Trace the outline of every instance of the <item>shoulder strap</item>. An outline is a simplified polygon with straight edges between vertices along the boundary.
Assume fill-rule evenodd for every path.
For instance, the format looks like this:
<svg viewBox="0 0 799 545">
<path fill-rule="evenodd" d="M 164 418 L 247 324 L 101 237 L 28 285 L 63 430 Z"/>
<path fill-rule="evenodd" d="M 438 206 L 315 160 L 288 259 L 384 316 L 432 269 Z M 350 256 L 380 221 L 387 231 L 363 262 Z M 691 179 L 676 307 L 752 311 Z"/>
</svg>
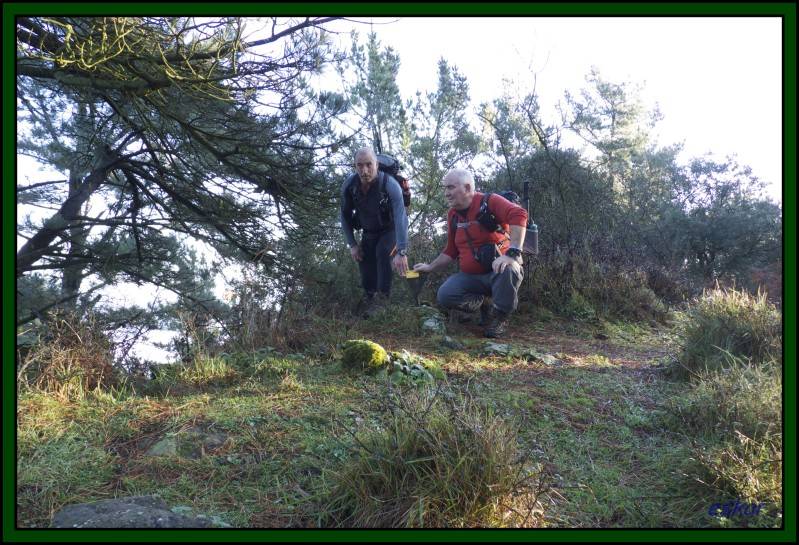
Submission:
<svg viewBox="0 0 799 545">
<path fill-rule="evenodd" d="M 471 251 L 475 261 L 479 261 L 476 248 L 473 243 L 473 240 L 469 233 L 468 228 L 469 223 L 468 218 L 468 213 L 467 211 L 466 223 L 467 227 L 463 228 L 464 229 L 464 233 L 467 239 L 467 243 Z M 456 209 L 451 220 L 453 231 L 453 237 L 456 235 L 458 226 L 459 225 L 458 218 L 459 214 Z"/>
<path fill-rule="evenodd" d="M 387 174 L 383 171 L 379 171 L 380 179 L 380 187 L 381 199 L 388 199 L 388 196 L 386 188 L 387 182 Z"/>
<path fill-rule="evenodd" d="M 358 192 L 358 175 L 351 175 L 348 182 L 348 186 L 347 190 L 350 194 L 354 205 L 356 201 Z"/>
</svg>

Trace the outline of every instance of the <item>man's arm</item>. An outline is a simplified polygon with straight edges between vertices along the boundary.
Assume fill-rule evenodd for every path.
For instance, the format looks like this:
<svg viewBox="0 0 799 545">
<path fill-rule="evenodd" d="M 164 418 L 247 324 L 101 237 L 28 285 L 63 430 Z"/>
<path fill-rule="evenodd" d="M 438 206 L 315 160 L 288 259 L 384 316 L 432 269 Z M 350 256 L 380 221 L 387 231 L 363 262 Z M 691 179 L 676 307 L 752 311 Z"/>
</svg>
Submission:
<svg viewBox="0 0 799 545">
<path fill-rule="evenodd" d="M 447 254 L 441 253 L 437 258 L 430 263 L 419 263 L 413 266 L 413 270 L 419 272 L 423 272 L 427 273 L 436 271 L 445 268 L 455 260 Z"/>
<path fill-rule="evenodd" d="M 392 209 L 392 215 L 394 220 L 394 224 L 397 250 L 408 250 L 408 219 L 404 204 L 402 192 L 399 182 L 391 176 L 387 175 L 386 188 Z"/>
<path fill-rule="evenodd" d="M 510 248 L 522 249 L 526 232 L 526 227 L 515 225 L 510 225 L 510 236 Z M 518 263 L 517 259 L 521 260 L 521 253 L 518 258 L 502 254 L 492 262 L 492 269 L 498 274 L 503 272 L 506 267 L 514 263 Z"/>
<path fill-rule="evenodd" d="M 509 236 L 510 240 L 510 247 L 519 249 L 523 248 L 526 232 L 526 228 L 522 226 L 516 225 L 510 225 L 510 232 Z"/>
<path fill-rule="evenodd" d="M 407 256 L 400 253 L 406 254 L 408 247 L 408 220 L 404 204 L 401 188 L 398 182 L 391 176 L 384 174 L 387 177 L 385 186 L 387 191 L 392 209 L 392 214 L 394 222 L 395 233 L 396 253 L 392 261 L 392 265 L 399 275 L 404 276 L 408 269 L 408 263 Z"/>
</svg>

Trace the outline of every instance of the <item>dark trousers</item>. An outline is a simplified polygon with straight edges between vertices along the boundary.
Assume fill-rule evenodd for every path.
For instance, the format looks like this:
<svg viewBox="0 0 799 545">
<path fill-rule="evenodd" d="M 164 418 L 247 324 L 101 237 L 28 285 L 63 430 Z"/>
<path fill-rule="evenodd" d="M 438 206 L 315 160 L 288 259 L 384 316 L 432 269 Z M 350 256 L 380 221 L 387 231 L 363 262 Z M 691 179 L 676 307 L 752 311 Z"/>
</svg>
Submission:
<svg viewBox="0 0 799 545">
<path fill-rule="evenodd" d="M 395 234 L 394 230 L 377 233 L 370 233 L 364 232 L 361 243 L 363 258 L 359 263 L 362 287 L 369 296 L 379 292 L 386 295 L 390 293 L 392 280 L 391 253 L 395 245 Z"/>
</svg>

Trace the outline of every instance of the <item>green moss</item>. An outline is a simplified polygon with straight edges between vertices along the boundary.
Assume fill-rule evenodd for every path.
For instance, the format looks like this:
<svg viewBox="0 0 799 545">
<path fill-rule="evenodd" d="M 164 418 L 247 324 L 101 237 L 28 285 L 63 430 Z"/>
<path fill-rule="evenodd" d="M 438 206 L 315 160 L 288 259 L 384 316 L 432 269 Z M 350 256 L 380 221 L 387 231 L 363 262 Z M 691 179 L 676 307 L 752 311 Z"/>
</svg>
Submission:
<svg viewBox="0 0 799 545">
<path fill-rule="evenodd" d="M 359 339 L 357 340 L 350 340 L 345 343 L 343 347 L 342 363 L 345 368 L 350 369 L 363 370 L 373 372 L 383 367 L 388 361 L 388 355 L 385 349 L 376 343 L 368 340 Z"/>
</svg>

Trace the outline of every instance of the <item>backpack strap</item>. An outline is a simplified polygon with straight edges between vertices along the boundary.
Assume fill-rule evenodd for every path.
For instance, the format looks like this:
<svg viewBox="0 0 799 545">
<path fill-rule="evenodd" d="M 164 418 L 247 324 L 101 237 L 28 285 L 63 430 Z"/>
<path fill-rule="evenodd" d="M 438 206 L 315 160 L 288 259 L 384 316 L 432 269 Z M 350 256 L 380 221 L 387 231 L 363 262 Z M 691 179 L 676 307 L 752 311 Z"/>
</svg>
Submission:
<svg viewBox="0 0 799 545">
<path fill-rule="evenodd" d="M 508 234 L 502 227 L 497 220 L 496 217 L 490 209 L 488 205 L 490 196 L 494 193 L 484 193 L 482 198 L 480 207 L 477 218 L 478 222 L 487 230 L 491 232 L 498 232 L 504 235 L 508 236 Z"/>
<path fill-rule="evenodd" d="M 356 208 L 359 199 L 358 192 L 359 194 L 358 180 L 358 176 L 354 173 L 350 178 L 348 184 L 347 191 L 349 194 L 352 202 L 353 208 Z"/>
<path fill-rule="evenodd" d="M 473 243 L 473 240 L 468 231 L 468 225 L 472 222 L 469 222 L 467 218 L 463 218 L 467 221 L 465 223 L 466 227 L 463 227 L 465 235 L 467 239 L 467 243 L 470 249 L 473 256 L 474 260 L 479 262 L 477 251 Z M 453 237 L 456 235 L 458 227 L 460 223 L 458 220 L 459 213 L 456 210 L 452 217 L 452 221 L 451 221 L 453 232 Z M 454 243 L 454 237 L 453 240 Z"/>
</svg>

